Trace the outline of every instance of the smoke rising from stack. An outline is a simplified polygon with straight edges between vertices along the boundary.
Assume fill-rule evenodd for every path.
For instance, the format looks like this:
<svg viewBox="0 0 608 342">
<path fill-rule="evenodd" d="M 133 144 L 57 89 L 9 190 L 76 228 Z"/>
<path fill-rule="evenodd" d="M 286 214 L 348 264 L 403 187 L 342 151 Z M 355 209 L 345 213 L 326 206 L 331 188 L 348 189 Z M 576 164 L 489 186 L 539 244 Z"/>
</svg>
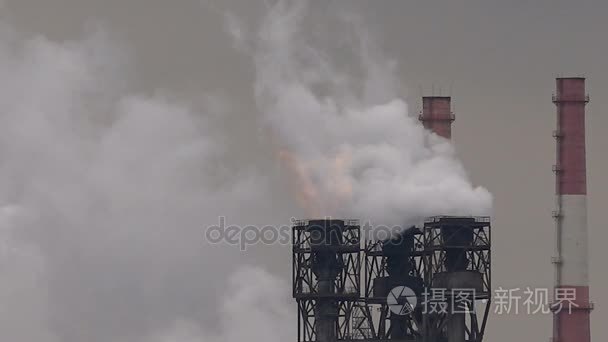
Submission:
<svg viewBox="0 0 608 342">
<path fill-rule="evenodd" d="M 491 196 L 486 189 L 471 184 L 461 163 L 456 159 L 453 147 L 446 141 L 425 131 L 415 118 L 409 115 L 407 105 L 399 96 L 400 88 L 393 69 L 394 63 L 382 57 L 366 35 L 360 33 L 354 19 L 347 21 L 352 31 L 348 37 L 353 40 L 355 47 L 352 51 L 356 58 L 356 71 L 340 69 L 340 61 L 315 48 L 315 41 L 301 32 L 306 12 L 302 2 L 290 7 L 282 2 L 275 6 L 262 26 L 254 53 L 256 65 L 256 98 L 266 121 L 284 145 L 283 155 L 288 154 L 288 170 L 294 170 L 295 185 L 306 208 L 312 208 L 309 214 L 314 216 L 355 217 L 384 225 L 405 225 L 416 223 L 424 217 L 435 215 L 487 215 L 491 207 Z"/>
<path fill-rule="evenodd" d="M 315 214 L 362 218 L 380 224 L 403 224 L 431 214 L 486 214 L 492 198 L 484 189 L 472 187 L 450 144 L 423 131 L 415 119 L 407 115 L 406 103 L 396 96 L 399 92 L 391 68 L 359 30 L 350 34 L 356 41 L 349 43 L 359 60 L 353 74 L 337 66 L 336 61 L 301 40 L 307 39 L 298 22 L 307 12 L 302 2 L 292 7 L 281 3 L 272 7 L 251 47 L 256 71 L 255 95 L 259 108 L 238 115 L 256 117 L 252 122 L 273 132 L 274 160 L 242 164 L 223 143 L 222 118 L 231 108 L 219 99 L 202 102 L 161 92 L 152 96 L 131 92 L 128 71 L 133 62 L 114 40 L 98 31 L 79 41 L 55 42 L 42 37 L 26 37 L 4 25 L 0 25 L 0 233 L 0 273 L 0 332 L 10 341 L 79 342 L 135 342 L 236 341 L 286 341 L 294 336 L 289 288 L 282 279 L 262 269 L 266 263 L 287 252 L 263 246 L 247 258 L 236 248 L 208 245 L 204 240 L 204 227 L 215 223 L 221 214 L 236 224 L 282 224 L 292 215 Z M 274 168 L 282 153 L 293 161 L 291 177 L 294 184 L 309 184 L 308 196 L 295 196 L 280 186 L 288 167 Z M 299 208 L 290 202 L 295 198 L 302 199 Z M 260 130 L 251 129 L 251 142 Z"/>
</svg>

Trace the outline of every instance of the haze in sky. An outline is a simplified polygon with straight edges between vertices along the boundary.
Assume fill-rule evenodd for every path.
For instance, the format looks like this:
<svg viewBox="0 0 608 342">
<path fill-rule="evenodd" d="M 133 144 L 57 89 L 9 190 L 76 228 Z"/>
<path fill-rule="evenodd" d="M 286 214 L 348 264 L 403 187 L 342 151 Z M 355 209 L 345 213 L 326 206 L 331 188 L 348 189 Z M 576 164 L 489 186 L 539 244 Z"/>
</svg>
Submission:
<svg viewBox="0 0 608 342">
<path fill-rule="evenodd" d="M 344 184 L 332 182 L 336 172 L 343 180 L 343 160 L 382 163 L 390 186 L 401 164 L 386 164 L 398 150 L 382 159 L 372 135 L 361 143 L 360 127 L 375 127 L 365 121 L 335 134 L 347 121 L 323 121 L 334 114 L 355 118 L 362 112 L 389 120 L 377 122 L 379 131 L 391 126 L 393 146 L 442 146 L 437 153 L 456 168 L 442 170 L 445 176 L 464 181 L 462 189 L 486 189 L 493 197 L 493 284 L 495 288 L 551 287 L 553 242 L 553 181 L 555 109 L 551 101 L 555 76 L 585 75 L 591 98 L 587 113 L 588 147 L 589 226 L 591 255 L 592 329 L 594 340 L 608 338 L 598 325 L 606 319 L 604 288 L 608 282 L 601 266 L 605 254 L 602 210 L 608 198 L 608 185 L 601 177 L 608 172 L 604 151 L 608 141 L 601 128 L 608 124 L 602 101 L 608 94 L 608 72 L 604 66 L 607 3 L 600 1 L 540 1 L 426 2 L 337 0 L 310 3 L 303 18 L 280 16 L 283 33 L 268 46 L 260 45 L 259 35 L 267 25 L 273 2 L 256 1 L 140 0 L 107 1 L 81 0 L 3 0 L 0 15 L 0 177 L 1 222 L 0 235 L 0 332 L 12 341 L 89 342 L 282 340 L 294 339 L 296 306 L 290 296 L 289 246 L 253 246 L 245 252 L 223 245 L 208 245 L 204 239 L 204 226 L 217 223 L 219 212 L 232 224 L 289 224 L 291 217 L 307 217 L 311 212 L 294 190 L 302 189 L 284 151 L 304 157 L 299 166 L 334 160 L 334 166 L 313 177 L 313 184 L 336 184 L 334 193 L 356 199 L 376 188 L 362 176 Z M 452 95 L 456 117 L 453 133 L 455 147 L 418 138 L 405 141 L 402 132 L 416 136 L 415 120 L 421 94 Z M 544 340 L 551 336 L 551 317 L 525 314 L 523 305 L 519 314 L 491 315 L 486 338 L 493 341 Z M 314 121 L 292 122 L 313 107 L 326 113 L 319 128 L 297 129 Z M 310 101 L 292 109 L 277 99 L 298 95 Z M 340 212 L 377 211 L 365 200 Z M 274 53 L 275 68 L 259 62 L 264 53 Z M 326 148 L 342 141 L 357 142 L 335 151 Z M 301 51 L 300 39 L 314 44 L 314 50 Z M 414 212 L 408 199 L 404 213 Z M 289 53 L 307 57 L 295 61 Z"/>
</svg>

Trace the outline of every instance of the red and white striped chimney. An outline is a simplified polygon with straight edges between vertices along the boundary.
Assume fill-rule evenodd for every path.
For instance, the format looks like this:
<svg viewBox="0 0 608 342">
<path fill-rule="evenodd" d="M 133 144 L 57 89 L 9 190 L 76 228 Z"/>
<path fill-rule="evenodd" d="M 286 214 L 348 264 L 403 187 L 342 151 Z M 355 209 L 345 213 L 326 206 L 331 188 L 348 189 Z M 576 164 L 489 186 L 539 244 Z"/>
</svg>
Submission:
<svg viewBox="0 0 608 342">
<path fill-rule="evenodd" d="M 554 216 L 556 220 L 556 254 L 553 260 L 555 267 L 555 282 L 553 342 L 590 342 L 590 312 L 592 308 L 589 297 L 588 240 L 587 225 L 585 131 L 585 106 L 588 101 L 588 97 L 585 92 L 585 78 L 556 78 L 557 88 L 553 100 L 557 108 L 557 129 L 554 133 L 557 143 L 557 163 L 554 167 L 556 182 L 557 207 Z M 574 297 L 571 305 L 567 300 Z"/>
<path fill-rule="evenodd" d="M 451 97 L 443 96 L 422 97 L 422 112 L 419 118 L 425 128 L 446 139 L 451 139 L 451 125 L 454 120 L 454 116 L 451 110 Z"/>
</svg>

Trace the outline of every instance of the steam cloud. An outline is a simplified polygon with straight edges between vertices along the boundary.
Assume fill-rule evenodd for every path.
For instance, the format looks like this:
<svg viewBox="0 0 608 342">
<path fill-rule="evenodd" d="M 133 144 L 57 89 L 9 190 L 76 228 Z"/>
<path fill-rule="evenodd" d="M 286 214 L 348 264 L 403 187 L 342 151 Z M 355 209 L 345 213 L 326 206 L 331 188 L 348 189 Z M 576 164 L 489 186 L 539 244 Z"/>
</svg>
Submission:
<svg viewBox="0 0 608 342">
<path fill-rule="evenodd" d="M 252 264 L 267 265 L 274 252 L 268 250 L 256 259 L 233 248 L 208 244 L 204 238 L 204 227 L 216 223 L 218 215 L 227 216 L 235 224 L 273 224 L 274 209 L 281 208 L 281 194 L 273 194 L 268 177 L 272 177 L 272 170 L 263 173 L 254 165 L 241 165 L 238 171 L 226 165 L 230 156 L 213 133 L 217 119 L 227 110 L 217 98 L 200 106 L 179 102 L 168 95 L 148 96 L 130 93 L 123 79 L 128 62 L 103 33 L 94 33 L 80 41 L 56 43 L 42 37 L 26 38 L 4 27 L 0 33 L 0 280 L 0 329 L 3 339 L 14 341 L 75 342 L 98 342 L 179 341 L 204 337 L 206 341 L 230 341 L 246 335 L 254 340 L 272 341 L 267 335 L 272 331 L 277 340 L 285 340 L 281 330 L 267 325 L 271 322 L 290 329 L 284 320 L 294 321 L 284 312 L 289 306 L 289 291 L 283 280 L 257 267 L 246 266 L 243 257 Z M 253 312 L 259 315 L 256 319 L 238 319 Z"/>
<path fill-rule="evenodd" d="M 398 97 L 399 83 L 393 76 L 395 63 L 382 57 L 365 34 L 350 20 L 355 32 L 353 40 L 357 44 L 354 74 L 360 77 L 352 77 L 353 70 L 344 71 L 339 69 L 339 63 L 315 48 L 300 32 L 306 11 L 304 3 L 289 7 L 284 3 L 275 6 L 261 30 L 255 55 L 257 75 L 256 97 L 265 119 L 284 144 L 280 156 L 292 173 L 301 202 L 312 216 L 354 217 L 369 220 L 374 224 L 402 226 L 417 223 L 426 216 L 439 215 L 487 215 L 491 208 L 491 195 L 484 188 L 472 186 L 461 163 L 455 158 L 454 149 L 448 141 L 430 134 L 408 112 L 406 103 Z"/>
<path fill-rule="evenodd" d="M 127 78 L 130 61 L 111 39 L 98 31 L 79 41 L 54 42 L 42 37 L 26 37 L 0 22 L 0 304 L 0 330 L 4 339 L 19 342 L 101 342 L 274 341 L 293 339 L 295 320 L 286 277 L 272 274 L 290 265 L 272 266 L 272 260 L 285 260 L 286 249 L 261 245 L 243 255 L 238 249 L 208 244 L 204 239 L 204 227 L 215 224 L 220 214 L 236 224 L 285 224 L 289 216 L 326 215 L 367 219 L 379 224 L 406 224 L 432 214 L 485 214 L 492 202 L 486 190 L 472 187 L 450 144 L 425 132 L 407 113 L 407 105 L 397 96 L 399 88 L 389 63 L 378 54 L 364 34 L 347 20 L 346 30 L 353 40 L 345 42 L 357 58 L 354 69 L 344 67 L 316 47 L 314 37 L 301 30 L 307 13 L 304 1 L 292 6 L 282 2 L 272 7 L 254 37 L 246 35 L 237 22 L 231 21 L 232 35 L 253 58 L 257 78 L 252 87 L 259 108 L 253 123 L 273 134 L 267 145 L 275 147 L 272 158 L 277 161 L 239 162 L 230 147 L 224 145 L 221 129 L 233 108 L 216 97 L 203 102 L 183 100 L 161 91 L 152 96 L 132 92 Z M 295 186 L 291 189 L 282 186 L 286 179 Z"/>
</svg>

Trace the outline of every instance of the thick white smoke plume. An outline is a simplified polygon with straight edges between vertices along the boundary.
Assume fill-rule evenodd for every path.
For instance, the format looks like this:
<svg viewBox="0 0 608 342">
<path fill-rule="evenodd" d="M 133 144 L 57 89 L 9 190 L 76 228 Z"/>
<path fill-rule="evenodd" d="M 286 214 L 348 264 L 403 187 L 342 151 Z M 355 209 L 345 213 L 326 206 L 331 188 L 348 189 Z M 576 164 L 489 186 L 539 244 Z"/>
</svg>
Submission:
<svg viewBox="0 0 608 342">
<path fill-rule="evenodd" d="M 398 95 L 399 89 L 391 61 L 384 59 L 365 35 L 359 31 L 354 20 L 350 20 L 356 46 L 353 50 L 355 69 L 340 70 L 340 61 L 314 48 L 301 30 L 306 11 L 304 2 L 298 2 L 294 7 L 282 3 L 275 6 L 261 30 L 255 52 L 257 74 L 256 91 L 257 99 L 265 118 L 284 145 L 279 154 L 296 179 L 295 184 L 301 201 L 311 216 L 351 217 L 371 220 L 372 224 L 393 225 L 410 224 L 430 215 L 487 215 L 491 207 L 491 195 L 484 188 L 472 186 L 461 163 L 456 159 L 450 143 L 425 131 L 417 119 L 409 115 L 407 105 Z"/>
<path fill-rule="evenodd" d="M 0 334 L 3 340 L 19 342 L 98 342 L 181 341 L 191 335 L 198 340 L 225 342 L 247 338 L 253 341 L 281 341 L 292 335 L 292 311 L 288 283 L 255 266 L 273 258 L 272 248 L 264 245 L 265 254 L 252 257 L 233 247 L 209 244 L 205 239 L 205 227 L 217 223 L 220 214 L 235 224 L 273 224 L 289 218 L 281 218 L 273 211 L 283 207 L 280 193 L 273 193 L 272 171 L 241 163 L 237 170 L 226 165 L 231 156 L 223 147 L 213 125 L 225 112 L 219 100 L 196 106 L 161 95 L 150 96 L 131 94 L 125 78 L 128 62 L 104 34 L 96 33 L 81 41 L 58 43 L 39 37 L 24 37 L 3 26 L 0 32 L 0 304 Z"/>
<path fill-rule="evenodd" d="M 358 218 L 384 224 L 405 224 L 430 214 L 485 214 L 490 206 L 490 196 L 485 190 L 471 186 L 449 143 L 428 134 L 408 114 L 390 67 L 360 31 L 347 21 L 345 42 L 303 23 L 307 8 L 300 0 L 294 7 L 283 3 L 273 6 L 254 37 L 233 21 L 231 26 L 252 58 L 256 76 L 250 91 L 259 108 L 236 114 L 231 104 L 240 98 L 185 99 L 161 90 L 152 96 L 133 91 L 128 71 L 135 61 L 112 40 L 99 31 L 77 41 L 56 42 L 40 36 L 24 36 L 0 22 L 0 304 L 0 334 L 5 341 L 90 342 L 286 341 L 295 337 L 295 311 L 287 281 L 288 247 L 257 245 L 243 254 L 237 246 L 214 245 L 205 240 L 205 228 L 218 223 L 218 216 L 225 216 L 231 225 L 288 225 L 290 216 L 323 215 Z M 225 144 L 227 139 L 238 139 L 274 150 L 257 158 L 243 158 L 237 144 Z M 254 125 L 245 138 L 231 136 L 227 130 L 235 116 Z M 356 56 L 356 63 L 337 63 L 334 56 Z M 266 140 L 257 133 L 265 130 L 272 135 Z M 324 54 L 326 46 L 340 46 Z"/>
</svg>

